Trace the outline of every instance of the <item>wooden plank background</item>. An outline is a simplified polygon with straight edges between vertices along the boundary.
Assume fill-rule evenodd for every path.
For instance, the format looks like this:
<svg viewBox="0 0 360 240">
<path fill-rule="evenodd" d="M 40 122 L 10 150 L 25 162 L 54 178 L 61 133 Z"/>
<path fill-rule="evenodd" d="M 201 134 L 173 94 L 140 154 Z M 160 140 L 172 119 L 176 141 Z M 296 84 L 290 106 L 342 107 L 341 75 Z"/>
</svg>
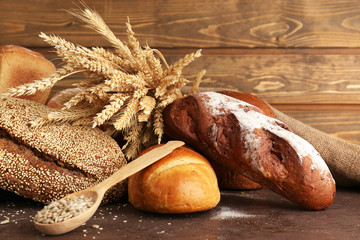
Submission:
<svg viewBox="0 0 360 240">
<path fill-rule="evenodd" d="M 142 1 L 138 0 L 124 1 L 106 0 L 102 1 L 86 0 L 85 3 L 91 8 L 96 9 L 119 38 L 125 40 L 125 22 L 129 15 L 135 34 L 142 44 L 148 43 L 151 47 L 159 49 L 170 63 L 190 52 L 203 48 L 203 56 L 186 68 L 185 73 L 191 80 L 202 68 L 207 70 L 202 87 L 230 88 L 255 94 L 292 116 L 308 124 L 338 137 L 354 142 L 360 142 L 360 46 L 360 0 L 276 0 L 272 1 L 254 0 L 226 0 L 222 1 L 198 0 Z M 72 42 L 86 46 L 97 46 L 110 47 L 108 42 L 82 22 L 65 11 L 80 7 L 81 3 L 68 0 L 61 1 L 41 0 L 0 0 L 0 45 L 13 44 L 31 48 L 42 53 L 49 59 L 59 63 L 51 49 L 37 36 L 41 32 L 58 35 Z M 80 75 L 56 84 L 53 93 L 70 86 Z"/>
</svg>

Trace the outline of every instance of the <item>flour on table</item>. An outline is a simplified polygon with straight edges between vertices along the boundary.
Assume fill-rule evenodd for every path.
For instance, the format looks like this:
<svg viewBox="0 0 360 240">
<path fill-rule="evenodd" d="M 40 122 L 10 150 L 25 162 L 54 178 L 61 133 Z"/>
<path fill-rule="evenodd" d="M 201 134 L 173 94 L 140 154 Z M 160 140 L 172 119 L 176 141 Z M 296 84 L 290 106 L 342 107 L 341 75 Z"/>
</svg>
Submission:
<svg viewBox="0 0 360 240">
<path fill-rule="evenodd" d="M 213 214 L 214 216 L 210 218 L 212 219 L 219 220 L 219 219 L 223 220 L 225 219 L 244 218 L 251 218 L 256 217 L 256 215 L 250 214 L 247 213 L 239 210 L 228 207 L 220 207 L 218 211 Z"/>
</svg>

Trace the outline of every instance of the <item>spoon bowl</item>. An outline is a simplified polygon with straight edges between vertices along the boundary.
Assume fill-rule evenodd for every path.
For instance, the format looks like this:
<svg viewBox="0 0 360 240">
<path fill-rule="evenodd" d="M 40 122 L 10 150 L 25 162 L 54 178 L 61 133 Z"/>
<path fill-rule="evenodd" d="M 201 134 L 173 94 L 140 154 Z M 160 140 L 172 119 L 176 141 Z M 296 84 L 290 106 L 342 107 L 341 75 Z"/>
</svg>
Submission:
<svg viewBox="0 0 360 240">
<path fill-rule="evenodd" d="M 69 198 L 74 197 L 74 196 L 78 197 L 82 195 L 86 197 L 95 200 L 91 207 L 86 210 L 81 214 L 64 221 L 55 223 L 49 224 L 40 223 L 34 220 L 34 225 L 37 230 L 45 234 L 50 235 L 59 235 L 70 231 L 77 228 L 90 219 L 94 214 L 97 210 L 100 204 L 104 194 L 93 190 L 85 190 L 74 193 L 66 196 L 62 199 Z"/>
<path fill-rule="evenodd" d="M 90 198 L 95 202 L 90 207 L 78 215 L 76 216 L 60 222 L 46 224 L 37 222 L 35 217 L 34 220 L 34 225 L 37 230 L 48 235 L 59 235 L 73 230 L 80 226 L 92 217 L 100 205 L 105 193 L 109 188 L 130 176 L 152 164 L 169 154 L 175 149 L 185 144 L 181 141 L 170 141 L 163 146 L 154 149 L 142 155 L 121 168 L 108 178 L 94 186 L 87 189 L 76 192 L 66 196 L 62 199 L 66 199 L 83 195 L 88 198 Z"/>
</svg>

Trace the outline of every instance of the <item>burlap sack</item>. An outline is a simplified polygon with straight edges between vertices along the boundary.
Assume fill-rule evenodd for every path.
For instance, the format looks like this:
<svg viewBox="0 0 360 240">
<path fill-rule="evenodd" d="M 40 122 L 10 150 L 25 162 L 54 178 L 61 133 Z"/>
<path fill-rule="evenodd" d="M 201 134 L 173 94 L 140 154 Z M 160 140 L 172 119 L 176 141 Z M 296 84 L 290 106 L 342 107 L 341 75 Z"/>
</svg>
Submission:
<svg viewBox="0 0 360 240">
<path fill-rule="evenodd" d="M 353 186 L 360 186 L 360 145 L 353 144 L 337 138 L 309 126 L 293 118 L 292 118 L 272 107 L 272 109 L 277 119 L 285 123 L 297 134 L 312 144 L 326 162 L 336 182 L 337 186 L 344 186 L 348 187 Z"/>
</svg>

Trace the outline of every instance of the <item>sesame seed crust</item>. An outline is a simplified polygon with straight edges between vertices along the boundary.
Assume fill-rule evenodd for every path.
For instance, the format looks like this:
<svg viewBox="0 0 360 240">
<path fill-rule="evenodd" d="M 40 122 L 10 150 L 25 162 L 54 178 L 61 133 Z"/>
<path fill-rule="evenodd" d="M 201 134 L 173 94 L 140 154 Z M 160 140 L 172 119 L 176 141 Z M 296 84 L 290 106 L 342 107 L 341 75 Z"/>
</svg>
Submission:
<svg viewBox="0 0 360 240">
<path fill-rule="evenodd" d="M 91 186 L 103 180 L 124 165 L 126 161 L 119 146 L 114 140 L 99 129 L 85 126 L 73 126 L 67 123 L 45 125 L 41 127 L 31 127 L 30 122 L 54 110 L 44 105 L 23 99 L 8 98 L 0 100 L 0 188 L 7 190 L 42 203 L 48 203 L 75 191 L 81 190 Z M 126 191 L 126 183 L 122 182 L 109 190 L 104 199 L 104 203 L 122 198 Z"/>
</svg>

